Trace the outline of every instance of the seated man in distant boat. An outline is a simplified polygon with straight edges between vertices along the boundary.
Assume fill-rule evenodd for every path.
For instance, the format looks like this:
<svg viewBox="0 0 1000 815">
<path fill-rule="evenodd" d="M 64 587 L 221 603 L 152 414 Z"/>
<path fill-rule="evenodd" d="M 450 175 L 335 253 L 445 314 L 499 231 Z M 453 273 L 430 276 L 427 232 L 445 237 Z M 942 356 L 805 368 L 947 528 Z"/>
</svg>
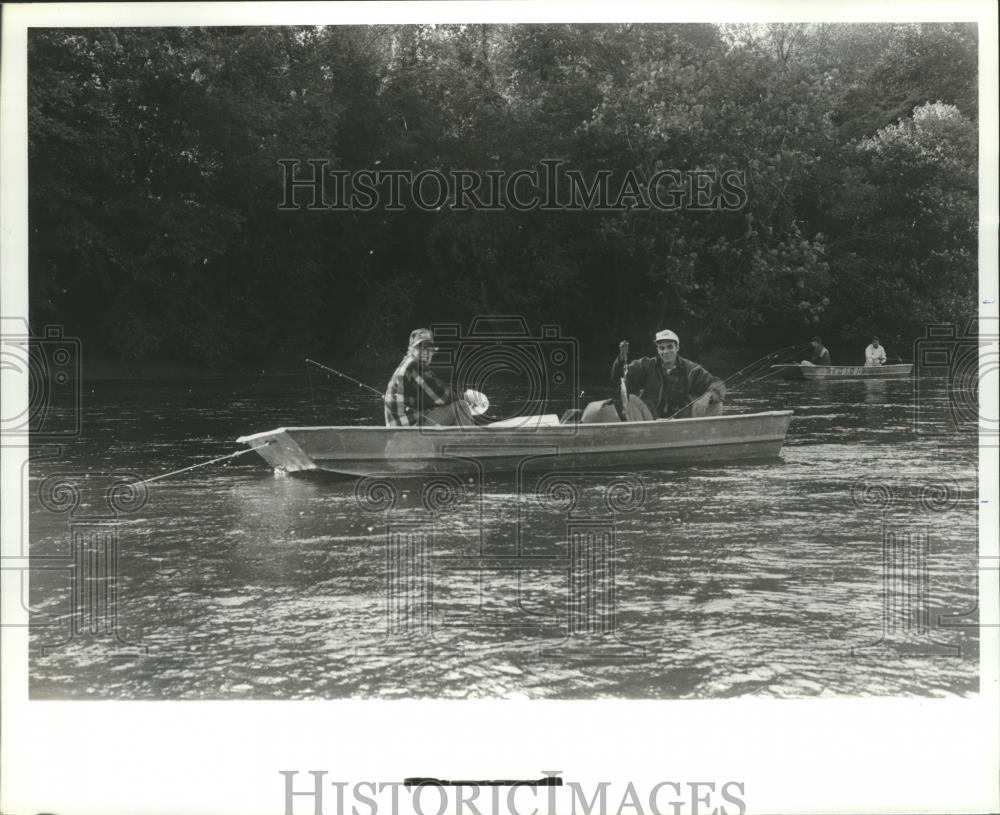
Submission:
<svg viewBox="0 0 1000 815">
<path fill-rule="evenodd" d="M 407 354 L 391 377 L 384 396 L 385 422 L 387 426 L 443 425 L 473 424 L 471 406 L 465 398 L 456 396 L 429 366 L 436 349 L 433 343 L 433 334 L 429 329 L 421 328 L 411 332 Z"/>
<path fill-rule="evenodd" d="M 865 350 L 865 367 L 880 366 L 886 364 L 886 353 L 884 348 L 880 344 L 878 336 L 872 338 L 871 344 Z"/>
<path fill-rule="evenodd" d="M 812 348 L 811 356 L 807 360 L 803 360 L 800 364 L 808 365 L 831 366 L 831 361 L 829 352 L 823 345 L 821 338 L 817 336 L 812 338 L 811 342 Z"/>
<path fill-rule="evenodd" d="M 623 396 L 626 421 L 721 415 L 726 390 L 722 381 L 694 362 L 679 356 L 680 337 L 671 330 L 662 330 L 655 335 L 657 355 L 637 359 L 629 363 L 627 359 L 628 344 L 623 342 L 619 347 L 619 355 L 612 364 L 611 381 L 618 383 L 624 379 L 625 392 Z"/>
</svg>

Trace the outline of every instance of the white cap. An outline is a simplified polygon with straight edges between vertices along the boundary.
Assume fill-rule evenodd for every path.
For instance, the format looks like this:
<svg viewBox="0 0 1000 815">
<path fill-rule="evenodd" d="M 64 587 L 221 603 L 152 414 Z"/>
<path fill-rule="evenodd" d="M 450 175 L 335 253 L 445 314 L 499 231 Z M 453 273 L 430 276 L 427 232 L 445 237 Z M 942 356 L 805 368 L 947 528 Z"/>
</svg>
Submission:
<svg viewBox="0 0 1000 815">
<path fill-rule="evenodd" d="M 655 334 L 655 342 L 672 341 L 676 342 L 679 346 L 680 342 L 677 334 L 670 330 L 661 330 Z"/>
</svg>

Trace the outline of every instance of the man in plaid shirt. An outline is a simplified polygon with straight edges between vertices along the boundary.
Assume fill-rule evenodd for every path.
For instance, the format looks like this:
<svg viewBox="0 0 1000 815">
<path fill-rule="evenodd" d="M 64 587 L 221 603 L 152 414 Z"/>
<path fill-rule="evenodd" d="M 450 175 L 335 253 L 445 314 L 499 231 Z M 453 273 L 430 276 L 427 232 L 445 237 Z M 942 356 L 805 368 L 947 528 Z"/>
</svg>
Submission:
<svg viewBox="0 0 1000 815">
<path fill-rule="evenodd" d="M 471 418 L 468 402 L 461 398 L 456 399 L 452 391 L 428 366 L 436 349 L 433 343 L 433 336 L 430 330 L 422 328 L 411 332 L 407 354 L 391 377 L 384 398 L 386 426 L 412 426 L 427 422 L 433 424 L 452 425 Z"/>
</svg>

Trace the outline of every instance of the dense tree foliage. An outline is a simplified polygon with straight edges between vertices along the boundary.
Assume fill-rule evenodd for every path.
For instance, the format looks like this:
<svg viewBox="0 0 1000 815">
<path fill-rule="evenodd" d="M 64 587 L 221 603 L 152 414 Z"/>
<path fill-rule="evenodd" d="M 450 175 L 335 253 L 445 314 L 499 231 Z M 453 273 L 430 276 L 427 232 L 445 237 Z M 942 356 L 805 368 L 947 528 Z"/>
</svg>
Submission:
<svg viewBox="0 0 1000 815">
<path fill-rule="evenodd" d="M 29 37 L 30 286 L 33 321 L 62 323 L 90 347 L 125 357 L 188 360 L 255 358 L 324 351 L 342 356 L 397 347 L 413 326 L 489 313 L 522 313 L 532 324 L 560 323 L 569 334 L 602 344 L 671 324 L 699 343 L 779 343 L 813 333 L 853 342 L 872 332 L 909 339 L 928 321 L 962 320 L 975 312 L 977 269 L 977 43 L 974 25 L 628 25 L 622 24 L 33 30 Z M 326 180 L 357 170 L 466 171 L 476 180 L 557 165 L 589 183 L 607 174 L 610 206 L 470 209 L 454 197 L 432 208 L 403 207 L 280 208 L 285 191 L 282 159 L 300 160 L 297 178 L 309 176 L 308 159 L 326 160 Z M 647 183 L 659 173 L 670 180 L 681 206 L 649 207 Z"/>
</svg>

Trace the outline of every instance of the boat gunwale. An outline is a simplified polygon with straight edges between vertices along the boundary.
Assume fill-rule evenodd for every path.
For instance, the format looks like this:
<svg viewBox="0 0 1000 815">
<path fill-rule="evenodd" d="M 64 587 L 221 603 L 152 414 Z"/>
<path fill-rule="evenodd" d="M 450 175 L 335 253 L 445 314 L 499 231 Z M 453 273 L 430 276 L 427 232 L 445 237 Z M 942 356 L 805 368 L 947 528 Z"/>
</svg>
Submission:
<svg viewBox="0 0 1000 815">
<path fill-rule="evenodd" d="M 804 365 L 800 363 L 782 363 L 769 366 L 773 369 L 794 368 L 802 370 L 818 369 L 822 370 L 834 368 L 850 368 L 874 370 L 879 370 L 908 368 L 912 368 L 915 363 L 893 363 L 877 366 L 870 366 L 862 364 L 832 365 Z"/>
<path fill-rule="evenodd" d="M 845 365 L 841 366 L 800 366 L 800 372 L 805 379 L 820 379 L 824 378 L 839 379 L 905 378 L 912 375 L 914 365 L 905 363 L 900 365 L 886 366 Z"/>
<path fill-rule="evenodd" d="M 685 418 L 681 419 L 660 419 L 626 422 L 602 422 L 531 426 L 522 428 L 518 427 L 493 427 L 489 425 L 464 426 L 460 425 L 442 426 L 371 426 L 365 425 L 343 426 L 330 425 L 320 426 L 286 426 L 237 438 L 235 443 L 248 443 L 255 440 L 293 431 L 346 431 L 372 433 L 424 431 L 435 433 L 450 432 L 474 432 L 489 431 L 495 433 L 508 433 L 513 432 L 519 434 L 529 432 L 536 435 L 543 435 L 548 432 L 564 429 L 561 435 L 568 435 L 567 431 L 579 432 L 580 428 L 591 428 L 612 427 L 616 428 L 654 426 L 669 421 L 672 427 L 679 423 L 745 419 L 763 417 L 780 417 L 793 415 L 794 410 L 784 410 Z"/>
</svg>

